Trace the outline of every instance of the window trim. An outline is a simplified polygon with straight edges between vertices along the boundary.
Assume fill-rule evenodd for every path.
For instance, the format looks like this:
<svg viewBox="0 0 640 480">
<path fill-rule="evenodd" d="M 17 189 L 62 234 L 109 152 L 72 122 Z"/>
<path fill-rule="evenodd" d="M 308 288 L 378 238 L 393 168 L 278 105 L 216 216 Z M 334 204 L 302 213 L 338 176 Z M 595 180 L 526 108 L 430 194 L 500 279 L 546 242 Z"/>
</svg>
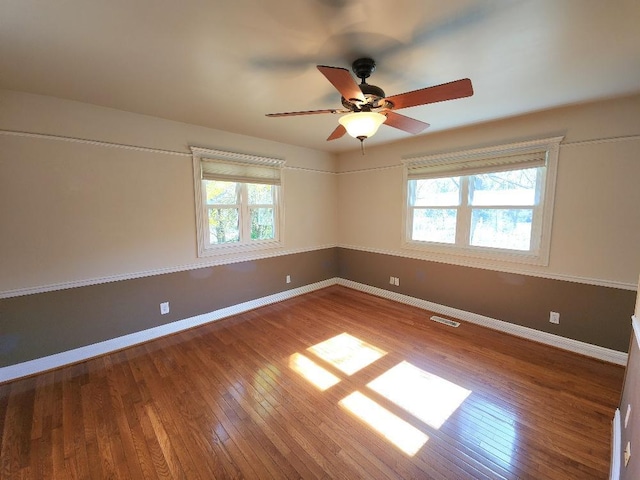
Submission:
<svg viewBox="0 0 640 480">
<path fill-rule="evenodd" d="M 196 228 L 196 233 L 198 257 L 203 257 L 256 251 L 280 247 L 284 224 L 283 197 L 283 187 L 282 170 L 286 162 L 280 159 L 244 154 L 233 152 L 195 147 L 191 146 L 194 184 Z M 204 197 L 202 163 L 210 160 L 233 166 L 260 166 L 281 171 L 277 182 L 255 182 L 259 183 L 268 183 L 278 187 L 275 191 L 274 207 L 275 211 L 275 239 L 231 244 L 210 245 L 206 238 L 208 232 L 206 211 L 207 207 Z M 240 209 L 241 219 L 244 208 L 243 204 Z M 239 183 L 252 183 L 245 181 Z"/>
<path fill-rule="evenodd" d="M 403 159 L 403 192 L 402 245 L 404 249 L 419 250 L 429 257 L 439 260 L 449 256 L 464 257 L 478 260 L 483 263 L 515 263 L 548 266 L 549 262 L 552 223 L 553 217 L 558 158 L 560 143 L 564 137 L 562 136 L 453 152 L 407 158 Z M 546 170 L 545 181 L 541 187 L 544 203 L 541 209 L 542 217 L 539 227 L 541 230 L 539 243 L 537 252 L 523 252 L 512 250 L 422 242 L 411 239 L 409 216 L 410 209 L 409 200 L 409 170 L 419 168 L 423 170 L 434 169 L 441 173 L 437 176 L 464 176 L 474 173 L 464 172 L 468 168 L 475 168 L 478 164 L 497 165 L 508 163 L 517 163 L 516 157 L 525 157 L 538 152 L 544 152 Z"/>
</svg>

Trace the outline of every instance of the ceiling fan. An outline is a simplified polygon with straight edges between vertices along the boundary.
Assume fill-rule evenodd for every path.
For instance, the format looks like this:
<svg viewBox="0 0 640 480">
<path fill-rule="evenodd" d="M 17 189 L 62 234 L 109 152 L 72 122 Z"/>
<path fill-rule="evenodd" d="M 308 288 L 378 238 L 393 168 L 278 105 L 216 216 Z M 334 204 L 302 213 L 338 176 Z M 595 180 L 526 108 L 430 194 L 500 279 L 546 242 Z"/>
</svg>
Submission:
<svg viewBox="0 0 640 480">
<path fill-rule="evenodd" d="M 366 80 L 376 68 L 375 60 L 368 58 L 359 58 L 352 63 L 352 70 L 362 82 L 358 85 L 346 68 L 317 65 L 318 69 L 341 94 L 341 101 L 344 108 L 267 114 L 268 117 L 278 117 L 332 113 L 333 114 L 347 114 L 339 118 L 340 125 L 328 136 L 327 141 L 337 139 L 347 133 L 362 142 L 374 134 L 382 123 L 412 134 L 421 133 L 430 124 L 394 112 L 400 109 L 471 96 L 473 92 L 471 81 L 467 78 L 439 85 L 387 97 L 382 89 L 374 85 L 368 84 Z"/>
</svg>

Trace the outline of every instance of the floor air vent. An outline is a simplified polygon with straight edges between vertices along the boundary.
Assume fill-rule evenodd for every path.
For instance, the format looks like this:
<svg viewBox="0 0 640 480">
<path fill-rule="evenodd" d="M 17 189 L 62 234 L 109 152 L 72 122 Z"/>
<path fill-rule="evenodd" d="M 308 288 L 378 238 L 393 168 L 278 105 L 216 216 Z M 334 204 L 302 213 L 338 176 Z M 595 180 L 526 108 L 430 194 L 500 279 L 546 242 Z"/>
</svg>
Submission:
<svg viewBox="0 0 640 480">
<path fill-rule="evenodd" d="M 451 327 L 459 327 L 460 323 L 459 322 L 444 318 L 437 316 L 431 316 L 430 319 L 437 322 L 447 325 Z"/>
</svg>

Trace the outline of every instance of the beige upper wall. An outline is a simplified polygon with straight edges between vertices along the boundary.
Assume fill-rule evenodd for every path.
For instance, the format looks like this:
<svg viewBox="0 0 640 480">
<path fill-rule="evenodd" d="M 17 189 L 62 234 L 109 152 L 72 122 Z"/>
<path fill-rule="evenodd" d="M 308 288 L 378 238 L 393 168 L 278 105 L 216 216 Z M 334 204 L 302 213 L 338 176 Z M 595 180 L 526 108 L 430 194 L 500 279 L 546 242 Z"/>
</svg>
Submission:
<svg viewBox="0 0 640 480">
<path fill-rule="evenodd" d="M 335 156 L 324 152 L 188 124 L 57 98 L 0 89 L 0 129 L 49 134 L 189 153 L 189 146 L 195 146 L 285 159 L 288 166 L 335 172 Z M 218 115 L 213 110 L 210 115 Z"/>
<path fill-rule="evenodd" d="M 98 281 L 180 268 L 195 268 L 217 261 L 244 258 L 231 256 L 223 259 L 197 259 L 192 163 L 190 155 L 173 155 L 59 140 L 0 134 L 0 294 L 69 283 Z M 287 165 L 283 175 L 285 225 L 283 246 L 274 253 L 308 250 L 336 244 L 337 238 L 337 185 L 334 156 L 326 153 L 131 113 L 53 98 L 0 90 L 0 130 L 25 132 L 70 137 L 178 152 L 188 154 L 190 145 L 284 159 Z"/>
<path fill-rule="evenodd" d="M 640 216 L 636 206 L 640 204 L 640 138 L 623 140 L 619 137 L 640 136 L 640 95 L 624 98 L 548 111 L 452 131 L 410 138 L 405 141 L 368 149 L 364 157 L 357 151 L 338 155 L 339 183 L 339 243 L 346 246 L 422 258 L 433 258 L 415 251 L 402 249 L 403 177 L 401 162 L 403 158 L 461 150 L 561 135 L 565 137 L 560 149 L 549 267 L 513 265 L 499 266 L 484 264 L 489 268 L 613 285 L 632 288 L 636 285 L 640 266 Z M 449 263 L 470 264 L 459 257 L 445 256 L 438 259 Z M 608 140 L 601 143 L 589 141 L 600 139 Z"/>
<path fill-rule="evenodd" d="M 517 267 L 513 270 L 555 277 L 636 286 L 640 264 L 640 216 L 635 208 L 640 202 L 637 180 L 640 176 L 640 141 L 576 144 L 583 141 L 638 135 L 640 122 L 640 96 L 560 109 L 433 135 L 427 135 L 367 150 L 363 158 L 358 150 L 335 157 L 327 153 L 66 100 L 0 90 L 0 129 L 73 137 L 187 153 L 189 145 L 282 158 L 288 162 L 284 177 L 285 201 L 285 242 L 281 252 L 310 249 L 336 244 L 413 256 L 417 252 L 402 250 L 402 158 L 564 134 L 565 138 L 560 153 L 550 267 Z M 209 264 L 210 259 L 197 259 L 196 254 L 191 158 L 47 139 L 0 135 L 0 293 L 102 279 Z M 450 257 L 444 261 L 461 263 Z"/>
</svg>

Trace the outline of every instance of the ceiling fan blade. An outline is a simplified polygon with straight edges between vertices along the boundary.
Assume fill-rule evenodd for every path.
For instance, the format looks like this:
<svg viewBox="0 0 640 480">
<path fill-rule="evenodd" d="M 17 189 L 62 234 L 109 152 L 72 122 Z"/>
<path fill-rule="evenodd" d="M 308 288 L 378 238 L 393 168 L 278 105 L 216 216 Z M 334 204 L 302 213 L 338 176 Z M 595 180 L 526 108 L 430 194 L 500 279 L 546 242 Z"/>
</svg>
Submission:
<svg viewBox="0 0 640 480">
<path fill-rule="evenodd" d="M 327 141 L 335 140 L 336 139 L 340 138 L 346 133 L 346 129 L 343 125 L 339 124 L 336 128 L 330 135 L 327 139 Z"/>
<path fill-rule="evenodd" d="M 418 134 L 430 126 L 428 123 L 399 114 L 392 111 L 387 111 L 382 113 L 385 114 L 387 118 L 384 124 L 404 131 L 413 134 Z"/>
<path fill-rule="evenodd" d="M 358 100 L 363 102 L 367 101 L 366 100 L 360 88 L 348 70 L 343 68 L 318 65 L 317 68 L 333 85 L 345 99 L 352 101 Z"/>
<path fill-rule="evenodd" d="M 350 112 L 348 110 L 326 109 L 324 110 L 301 111 L 293 112 L 286 112 L 278 113 L 266 114 L 267 117 L 273 117 L 294 116 L 305 115 L 324 114 L 329 113 L 333 114 Z"/>
<path fill-rule="evenodd" d="M 473 95 L 473 88 L 470 79 L 463 79 L 455 81 L 392 96 L 385 99 L 393 103 L 393 110 L 434 103 L 466 97 Z"/>
</svg>

